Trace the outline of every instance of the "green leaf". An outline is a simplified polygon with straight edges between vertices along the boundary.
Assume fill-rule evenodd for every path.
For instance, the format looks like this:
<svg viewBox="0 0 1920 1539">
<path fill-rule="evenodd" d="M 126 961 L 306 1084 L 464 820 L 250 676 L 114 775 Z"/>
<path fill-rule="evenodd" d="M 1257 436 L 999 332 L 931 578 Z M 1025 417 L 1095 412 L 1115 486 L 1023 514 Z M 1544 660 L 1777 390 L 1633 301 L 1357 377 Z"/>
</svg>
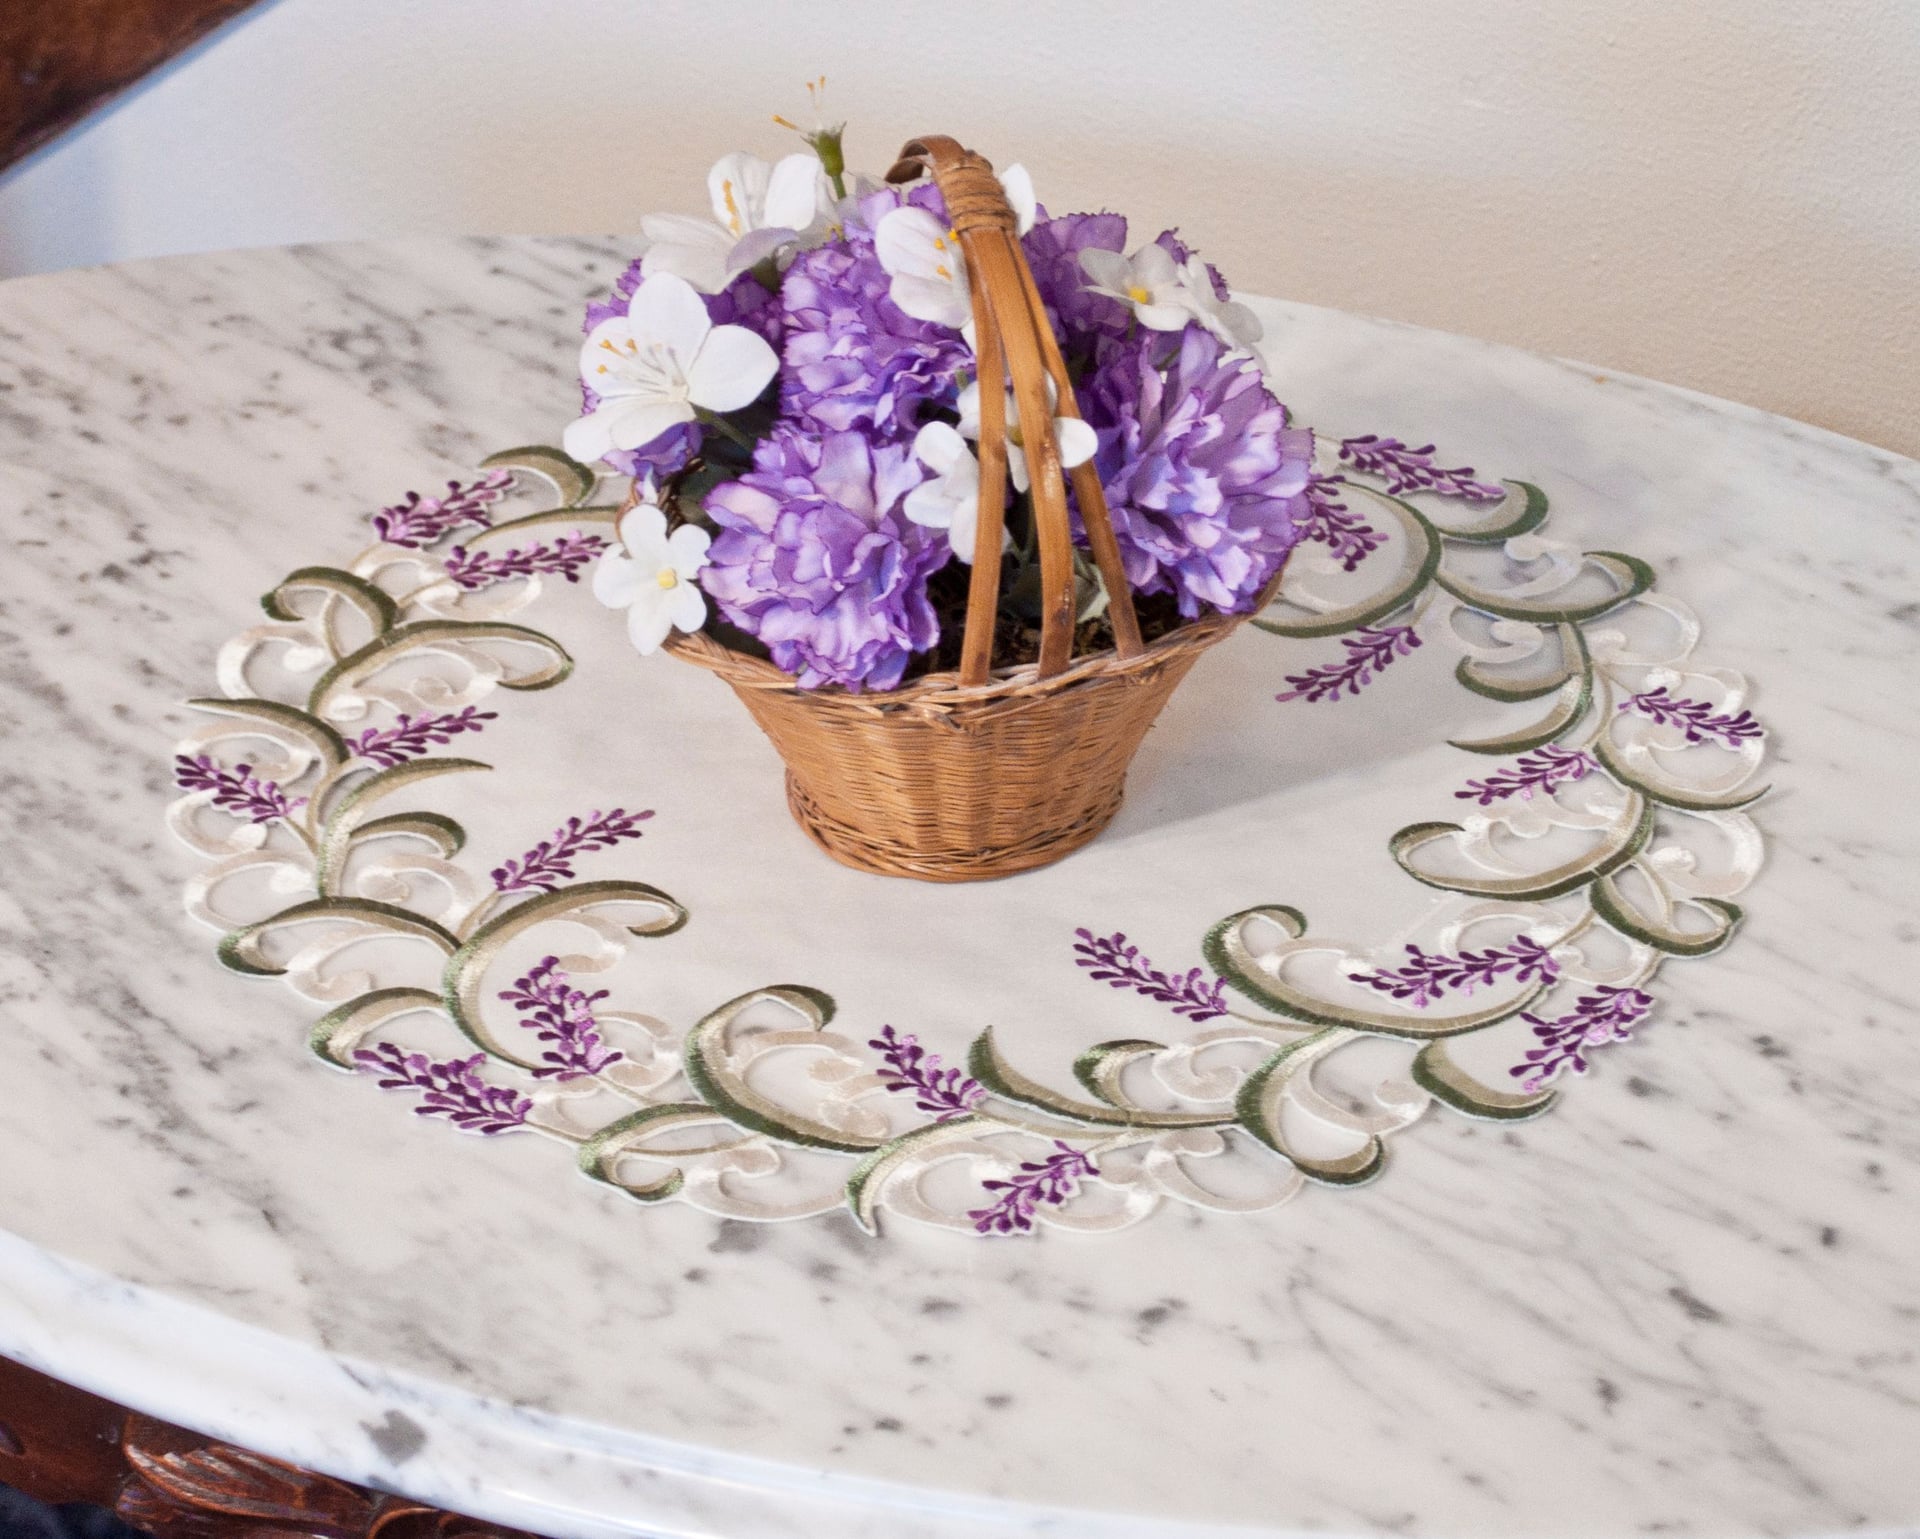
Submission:
<svg viewBox="0 0 1920 1539">
<path fill-rule="evenodd" d="M 529 472 L 541 478 L 554 488 L 564 507 L 573 507 L 585 501 L 596 485 L 596 472 L 557 449 L 547 446 L 532 445 L 507 449 L 488 456 L 480 462 L 480 468 Z"/>
<path fill-rule="evenodd" d="M 212 714 L 270 722 L 301 738 L 311 746 L 327 772 L 334 771 L 351 755 L 347 744 L 337 731 L 306 711 L 275 701 L 259 699 L 230 699 L 218 697 L 202 697 L 188 700 L 187 705 Z"/>
<path fill-rule="evenodd" d="M 441 1010 L 441 997 L 428 989 L 396 987 L 370 991 L 340 1006 L 321 1018 L 310 1030 L 308 1044 L 312 1052 L 332 1067 L 353 1072 L 352 1052 L 370 1032 L 405 1014 Z"/>
<path fill-rule="evenodd" d="M 1281 923 L 1295 939 L 1305 934 L 1305 923 L 1296 910 L 1273 905 L 1243 911 L 1213 925 L 1202 943 L 1206 962 L 1228 985 L 1266 1010 L 1312 1027 L 1341 1029 L 1417 1041 L 1480 1030 L 1529 1007 L 1546 989 L 1545 983 L 1533 983 L 1520 995 L 1508 1001 L 1455 1014 L 1392 1014 L 1333 1004 L 1290 983 L 1283 974 L 1264 969 L 1247 948 L 1242 932 L 1244 920 L 1255 916 Z"/>
<path fill-rule="evenodd" d="M 845 1186 L 847 1206 L 858 1224 L 868 1235 L 877 1235 L 879 1199 L 891 1178 L 906 1161 L 930 1147 L 971 1140 L 983 1130 L 994 1131 L 999 1125 L 971 1114 L 963 1114 L 943 1121 L 922 1125 L 876 1148 L 856 1165 Z"/>
<path fill-rule="evenodd" d="M 1081 1102 L 1047 1088 L 1010 1066 L 1000 1054 L 990 1026 L 972 1042 L 968 1057 L 968 1072 L 994 1096 L 1068 1120 L 1086 1125 L 1157 1128 L 1214 1127 L 1230 1120 L 1217 1114 L 1152 1112 L 1125 1106 Z"/>
<path fill-rule="evenodd" d="M 1343 487 L 1343 495 L 1374 502 L 1382 513 L 1400 525 L 1409 543 L 1410 558 L 1404 575 L 1387 589 L 1371 597 L 1330 612 L 1310 614 L 1294 621 L 1254 617 L 1251 623 L 1261 630 L 1287 637 L 1305 639 L 1333 636 L 1376 623 L 1407 605 L 1434 580 L 1439 571 L 1443 548 L 1439 533 L 1424 515 L 1404 501 L 1356 484 Z"/>
<path fill-rule="evenodd" d="M 1459 824 L 1441 822 L 1419 823 L 1400 829 L 1390 840 L 1390 851 L 1403 869 L 1423 884 L 1448 891 L 1516 901 L 1539 901 L 1568 894 L 1619 868 L 1638 854 L 1652 834 L 1655 818 L 1654 805 L 1630 789 L 1628 806 L 1619 822 L 1592 851 L 1541 874 L 1518 877 L 1443 877 L 1426 872 L 1413 865 L 1411 857 L 1426 845 L 1465 832 Z"/>
<path fill-rule="evenodd" d="M 546 663 L 520 675 L 507 674 L 498 681 L 502 689 L 529 690 L 548 688 L 564 680 L 572 669 L 572 659 L 556 640 L 530 628 L 496 621 L 435 620 L 415 621 L 395 627 L 335 663 L 314 684 L 307 707 L 315 715 L 324 716 L 326 706 L 339 688 L 356 686 L 407 653 L 421 650 L 430 651 L 445 643 L 477 644 L 488 641 L 502 641 L 527 645 L 546 654 Z"/>
<path fill-rule="evenodd" d="M 262 607 L 273 620 L 297 623 L 303 616 L 289 601 L 298 593 L 317 592 L 338 597 L 359 613 L 377 636 L 391 628 L 398 617 L 398 607 L 392 597 L 368 580 L 346 571 L 322 566 L 312 566 L 295 570 L 260 600 Z"/>
<path fill-rule="evenodd" d="M 529 898 L 485 923 L 450 955 L 443 971 L 442 997 L 451 1019 L 468 1039 L 491 1055 L 528 1069 L 538 1062 L 508 1048 L 485 1030 L 481 1005 L 486 974 L 502 948 L 537 924 L 562 920 L 605 906 L 640 904 L 662 912 L 663 918 L 623 928 L 636 937 L 655 938 L 673 933 L 687 923 L 688 911 L 669 895 L 651 885 L 631 881 L 605 880 L 575 884 Z"/>
<path fill-rule="evenodd" d="M 1708 955 L 1725 947 L 1744 919 L 1744 910 L 1733 904 L 1709 897 L 1691 897 L 1681 900 L 1683 906 L 1690 906 L 1706 914 L 1711 924 L 1706 931 L 1685 931 L 1647 914 L 1630 900 L 1611 873 L 1596 880 L 1589 897 L 1597 917 L 1624 936 L 1675 957 L 1696 957 Z"/>
<path fill-rule="evenodd" d="M 1363 1184 L 1376 1178 L 1384 1167 L 1386 1152 L 1384 1142 L 1378 1135 L 1368 1135 L 1361 1147 L 1346 1155 L 1329 1158 L 1307 1156 L 1293 1147 L 1281 1127 L 1280 1108 L 1295 1077 L 1309 1073 L 1314 1063 L 1351 1039 L 1352 1032 L 1330 1027 L 1277 1048 L 1243 1083 L 1235 1102 L 1236 1120 L 1255 1140 L 1291 1161 L 1306 1177 L 1324 1184 L 1343 1186 Z"/>
<path fill-rule="evenodd" d="M 431 920 L 394 905 L 367 900 L 336 897 L 323 897 L 298 903 L 270 917 L 228 932 L 217 945 L 219 962 L 233 971 L 251 976 L 283 977 L 286 968 L 267 962 L 259 947 L 279 928 L 324 921 L 351 921 L 392 935 L 425 939 L 451 954 L 460 943 L 449 931 Z"/>
<path fill-rule="evenodd" d="M 1451 746 L 1470 752 L 1491 755 L 1506 755 L 1526 752 L 1554 741 L 1575 727 L 1587 713 L 1591 703 L 1591 673 L 1585 669 L 1561 685 L 1553 704 L 1544 718 L 1525 727 L 1486 738 L 1449 740 Z"/>
<path fill-rule="evenodd" d="M 1146 1039 L 1118 1039 L 1094 1045 L 1079 1055 L 1073 1065 L 1074 1076 L 1088 1091 L 1105 1104 L 1118 1108 L 1129 1108 L 1132 1104 L 1122 1089 L 1122 1077 L 1130 1065 L 1165 1049 L 1166 1044 Z"/>
<path fill-rule="evenodd" d="M 1551 1090 L 1517 1093 L 1488 1087 L 1453 1062 L 1446 1041 L 1436 1041 L 1423 1047 L 1412 1062 L 1412 1079 L 1441 1103 L 1466 1116 L 1487 1121 L 1524 1121 L 1540 1116 L 1557 1101 L 1557 1092 Z"/>
<path fill-rule="evenodd" d="M 860 1137 L 781 1106 L 746 1083 L 728 1064 L 724 1040 L 733 1023 L 753 1005 L 772 999 L 801 1015 L 818 1031 L 831 1018 L 831 1000 L 818 990 L 794 985 L 777 985 L 757 989 L 729 1001 L 703 1019 L 688 1034 L 685 1044 L 685 1071 L 694 1091 L 711 1107 L 741 1127 L 802 1147 L 860 1153 L 885 1145 L 886 1139 Z"/>
<path fill-rule="evenodd" d="M 450 859 L 464 847 L 467 835 L 461 824 L 445 815 L 429 811 L 417 811 L 392 814 L 368 820 L 360 825 L 354 836 L 354 843 L 398 836 L 413 836 L 432 846 L 442 859 Z"/>
<path fill-rule="evenodd" d="M 1471 543 L 1497 543 L 1531 532 L 1545 522 L 1549 509 L 1547 496 L 1539 487 L 1527 482 L 1505 480 L 1501 483 L 1508 491 L 1502 502 L 1492 505 L 1476 523 L 1437 523 L 1440 532 L 1448 539 Z"/>
<path fill-rule="evenodd" d="M 1603 572 L 1613 585 L 1612 593 L 1602 598 L 1580 602 L 1515 598 L 1482 588 L 1464 579 L 1441 572 L 1434 578 L 1438 586 L 1470 607 L 1498 617 L 1522 621 L 1580 623 L 1603 616 L 1651 588 L 1656 578 L 1652 567 L 1638 558 L 1611 551 L 1585 551 L 1585 560 Z"/>
<path fill-rule="evenodd" d="M 636 1201 L 649 1204 L 675 1196 L 684 1186 L 684 1172 L 676 1167 L 656 1181 L 637 1184 L 622 1180 L 616 1174 L 618 1161 L 646 1138 L 665 1131 L 714 1123 L 720 1120 L 712 1109 L 700 1103 L 670 1103 L 647 1107 L 623 1117 L 597 1131 L 581 1145 L 576 1155 L 579 1171 L 598 1183 L 610 1185 Z M 691 1150 L 649 1152 L 645 1157 L 665 1163 Z"/>
<path fill-rule="evenodd" d="M 1736 811 L 1747 807 L 1766 795 L 1771 788 L 1770 784 L 1753 789 L 1740 789 L 1717 795 L 1693 792 L 1674 787 L 1630 768 L 1620 750 L 1612 744 L 1608 733 L 1602 731 L 1593 745 L 1595 756 L 1608 774 L 1624 785 L 1639 792 L 1658 805 L 1686 812 Z"/>
<path fill-rule="evenodd" d="M 370 807 L 395 792 L 450 774 L 490 770 L 490 766 L 479 761 L 455 757 L 424 757 L 381 770 L 356 781 L 339 796 L 322 827 L 316 862 L 316 881 L 322 893 L 331 893 L 340 879 Z M 459 848 L 465 835 L 452 820 L 428 812 L 399 815 L 423 824 L 431 819 L 441 830 L 452 829 L 456 841 L 447 854 Z"/>
<path fill-rule="evenodd" d="M 1583 635 L 1576 626 L 1560 624 L 1554 628 L 1559 643 L 1561 663 L 1553 672 L 1539 679 L 1519 679 L 1491 672 L 1493 666 L 1473 657 L 1462 658 L 1456 669 L 1456 681 L 1472 693 L 1503 703 L 1522 703 L 1550 695 L 1588 671 L 1588 656 Z"/>
<path fill-rule="evenodd" d="M 610 531 L 617 526 L 622 510 L 618 505 L 607 505 L 556 509 L 513 518 L 476 531 L 461 543 L 469 550 L 481 550 L 510 543 L 513 539 L 530 532 L 560 528 L 573 531 L 599 525 Z"/>
</svg>

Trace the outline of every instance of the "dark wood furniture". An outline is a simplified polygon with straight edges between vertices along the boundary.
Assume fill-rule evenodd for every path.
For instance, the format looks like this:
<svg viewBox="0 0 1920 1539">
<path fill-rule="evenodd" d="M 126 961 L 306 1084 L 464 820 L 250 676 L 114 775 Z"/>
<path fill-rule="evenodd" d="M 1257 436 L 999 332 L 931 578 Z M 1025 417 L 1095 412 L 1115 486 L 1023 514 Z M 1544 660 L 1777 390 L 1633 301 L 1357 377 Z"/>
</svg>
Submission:
<svg viewBox="0 0 1920 1539">
<path fill-rule="evenodd" d="M 0 1481 L 46 1503 L 86 1503 L 113 1509 L 125 1522 L 160 1539 L 422 1539 L 528 1539 L 516 1532 L 300 1469 L 147 1417 L 0 1357 Z"/>
<path fill-rule="evenodd" d="M 252 7 L 258 0 L 13 0 L 0 6 L 0 170 L 112 98 L 231 18 Z"/>
</svg>

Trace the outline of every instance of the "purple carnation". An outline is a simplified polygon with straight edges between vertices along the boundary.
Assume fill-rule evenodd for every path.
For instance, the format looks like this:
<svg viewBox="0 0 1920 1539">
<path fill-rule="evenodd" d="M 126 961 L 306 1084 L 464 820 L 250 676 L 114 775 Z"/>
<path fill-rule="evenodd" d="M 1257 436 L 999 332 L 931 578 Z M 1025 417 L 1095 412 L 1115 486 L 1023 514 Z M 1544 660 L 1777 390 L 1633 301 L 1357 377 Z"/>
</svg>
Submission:
<svg viewBox="0 0 1920 1539">
<path fill-rule="evenodd" d="M 1090 292 L 1079 254 L 1088 248 L 1124 252 L 1128 230 L 1125 216 L 1109 212 L 1072 214 L 1040 219 L 1021 241 L 1038 289 L 1063 350 L 1071 354 L 1083 351 L 1104 338 L 1123 339 L 1131 329 L 1130 307 L 1111 296 Z"/>
<path fill-rule="evenodd" d="M 950 402 L 956 390 L 955 375 L 972 364 L 971 354 L 957 330 L 906 316 L 889 297 L 890 279 L 876 255 L 873 231 L 879 219 L 905 202 L 945 216 L 936 190 L 918 187 L 904 199 L 889 191 L 864 198 L 839 235 L 797 257 L 783 279 L 780 302 L 784 340 L 782 412 L 819 430 L 869 429 L 886 437 L 912 437 L 923 401 L 938 398 Z"/>
<path fill-rule="evenodd" d="M 940 631 L 927 592 L 928 579 L 952 554 L 943 532 L 913 524 L 900 509 L 901 500 L 927 476 L 907 445 L 870 444 L 860 432 L 814 433 L 785 421 L 756 447 L 754 470 L 707 493 L 705 509 L 721 528 L 699 579 L 727 619 L 763 641 L 777 666 L 796 676 L 802 688 L 891 689 L 899 683 L 911 654 L 935 645 Z"/>
<path fill-rule="evenodd" d="M 1159 235 L 1153 243 L 1165 249 L 1177 266 L 1183 267 L 1194 253 L 1174 229 L 1168 229 Z M 1230 289 L 1218 268 L 1209 262 L 1206 267 L 1214 297 L 1225 302 L 1232 297 Z"/>
<path fill-rule="evenodd" d="M 774 294 L 750 273 L 741 273 L 717 294 L 701 296 L 713 325 L 740 325 L 764 337 L 778 352 L 781 342 L 781 313 Z M 685 467 L 700 444 L 702 433 L 696 424 L 679 424 L 647 443 L 630 450 L 613 450 L 602 461 L 620 474 L 637 477 L 650 472 L 657 476 L 671 475 Z M 644 256 L 631 262 L 616 282 L 610 298 L 589 302 L 583 317 L 583 334 L 590 334 L 601 322 L 624 315 L 644 275 Z M 582 415 L 590 414 L 600 404 L 598 394 L 582 381 Z"/>
<path fill-rule="evenodd" d="M 1105 490 L 1129 581 L 1140 593 L 1174 591 L 1183 617 L 1196 618 L 1204 607 L 1235 613 L 1247 610 L 1304 532 L 1311 511 L 1305 491 L 1311 468 L 1312 434 L 1287 427 L 1285 410 L 1265 387 L 1258 366 L 1244 355 L 1230 356 L 1220 341 L 1197 325 L 1179 334 L 1147 333 L 1129 347 L 1113 350 L 1080 390 L 1081 404 L 1101 443 L 1094 462 Z"/>
</svg>

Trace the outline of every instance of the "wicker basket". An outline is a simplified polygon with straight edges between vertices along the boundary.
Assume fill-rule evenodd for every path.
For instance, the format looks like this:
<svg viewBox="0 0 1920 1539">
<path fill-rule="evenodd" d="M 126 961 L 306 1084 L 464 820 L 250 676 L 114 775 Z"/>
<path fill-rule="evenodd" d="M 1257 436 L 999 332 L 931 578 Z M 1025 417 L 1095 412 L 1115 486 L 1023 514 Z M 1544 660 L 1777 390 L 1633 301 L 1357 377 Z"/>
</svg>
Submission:
<svg viewBox="0 0 1920 1539">
<path fill-rule="evenodd" d="M 1049 419 L 1078 413 L 1068 376 L 1016 235 L 1015 218 L 989 163 L 946 137 L 910 141 L 888 179 L 910 181 L 931 169 L 966 257 L 981 379 L 1009 376 L 1029 464 L 1044 597 L 1039 662 L 996 672 L 991 659 L 1000 574 L 997 560 L 973 566 L 960 669 L 882 693 L 801 690 L 792 677 L 703 633 L 677 635 L 667 643 L 674 655 L 712 671 L 732 686 L 786 762 L 788 806 L 803 829 L 835 859 L 864 871 L 946 883 L 995 878 L 1053 863 L 1094 838 L 1119 809 L 1127 768 L 1146 732 L 1201 651 L 1229 635 L 1242 616 L 1210 615 L 1144 645 L 1098 476 L 1088 464 L 1069 473 L 1089 543 L 1108 593 L 1115 649 L 1073 660 L 1074 578 L 1066 488 Z M 1004 395 L 984 390 L 979 447 L 981 486 L 975 549 L 991 553 L 1001 547 L 1007 464 Z"/>
</svg>

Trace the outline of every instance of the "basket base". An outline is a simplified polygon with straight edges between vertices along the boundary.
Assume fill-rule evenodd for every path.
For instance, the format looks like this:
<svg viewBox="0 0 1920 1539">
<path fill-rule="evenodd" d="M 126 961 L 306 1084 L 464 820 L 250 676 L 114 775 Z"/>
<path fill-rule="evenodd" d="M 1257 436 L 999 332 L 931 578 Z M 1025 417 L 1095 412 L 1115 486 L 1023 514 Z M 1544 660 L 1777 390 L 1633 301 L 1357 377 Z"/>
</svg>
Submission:
<svg viewBox="0 0 1920 1539">
<path fill-rule="evenodd" d="M 786 776 L 787 802 L 795 821 L 821 849 L 840 863 L 863 872 L 931 882 L 956 883 L 998 879 L 1053 864 L 1092 841 L 1111 821 L 1122 803 L 1125 784 L 1116 785 L 1112 795 L 1064 827 L 1046 829 L 1009 846 L 962 852 L 923 852 L 873 838 L 822 813 L 790 773 Z"/>
</svg>

